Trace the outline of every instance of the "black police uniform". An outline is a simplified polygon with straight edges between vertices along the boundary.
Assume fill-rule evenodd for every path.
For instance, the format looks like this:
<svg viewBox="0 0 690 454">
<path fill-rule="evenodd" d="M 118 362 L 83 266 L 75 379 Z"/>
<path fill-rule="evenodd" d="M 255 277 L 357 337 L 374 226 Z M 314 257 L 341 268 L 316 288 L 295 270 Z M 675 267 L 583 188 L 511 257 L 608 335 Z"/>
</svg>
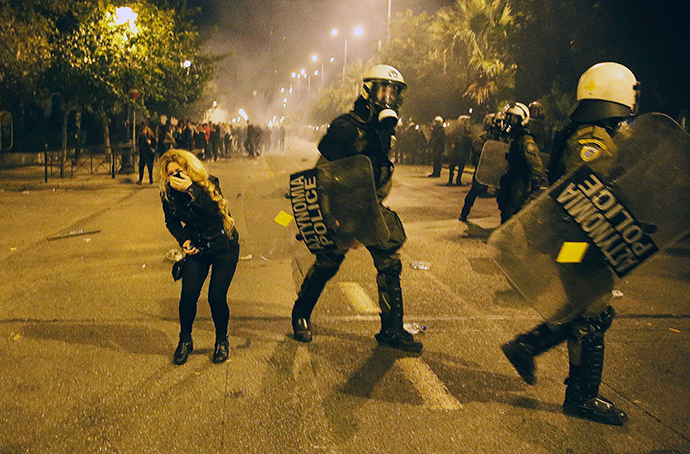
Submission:
<svg viewBox="0 0 690 454">
<path fill-rule="evenodd" d="M 385 199 L 390 191 L 392 184 L 393 165 L 388 156 L 395 139 L 395 128 L 383 126 L 371 111 L 366 100 L 361 96 L 355 101 L 354 110 L 335 119 L 317 147 L 322 155 L 320 161 L 332 161 L 360 154 L 367 156 L 372 162 L 375 185 L 379 202 Z M 390 239 L 379 244 L 367 246 L 377 270 L 377 282 L 381 312 L 381 331 L 376 336 L 377 341 L 381 344 L 408 351 L 422 351 L 422 342 L 415 341 L 412 335 L 403 329 L 403 306 L 400 279 L 402 268 L 399 252 L 406 238 L 402 224 L 397 214 L 380 203 L 379 208 L 390 232 Z M 343 261 L 348 248 L 317 254 L 315 263 L 306 274 L 292 312 L 292 323 L 296 339 L 305 342 L 311 341 L 311 331 L 310 316 L 321 293 L 327 282 L 335 275 Z"/>
<path fill-rule="evenodd" d="M 523 206 L 533 192 L 537 191 L 544 182 L 544 170 L 538 147 L 528 129 L 522 126 L 515 126 L 510 134 L 511 140 L 509 151 L 507 155 L 508 167 L 506 174 L 501 177 L 499 190 L 497 194 L 497 201 L 501 216 L 501 223 L 505 222 Z"/>
</svg>

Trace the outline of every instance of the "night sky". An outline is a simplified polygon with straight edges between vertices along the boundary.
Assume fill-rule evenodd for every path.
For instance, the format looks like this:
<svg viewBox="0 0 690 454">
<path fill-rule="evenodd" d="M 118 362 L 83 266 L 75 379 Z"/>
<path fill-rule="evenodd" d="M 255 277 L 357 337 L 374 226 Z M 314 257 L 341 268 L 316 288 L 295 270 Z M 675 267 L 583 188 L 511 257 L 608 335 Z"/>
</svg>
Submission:
<svg viewBox="0 0 690 454">
<path fill-rule="evenodd" d="M 348 39 L 347 62 L 357 58 L 368 59 L 380 40 L 385 40 L 388 5 L 387 0 L 293 0 L 277 1 L 255 0 L 189 0 L 188 6 L 202 8 L 196 19 L 204 34 L 211 37 L 208 44 L 214 53 L 232 53 L 222 62 L 218 76 L 219 104 L 236 114 L 236 109 L 246 104 L 250 105 L 254 97 L 262 95 L 262 90 L 289 84 L 291 72 L 302 69 L 321 70 L 321 61 L 315 64 L 310 59 L 315 53 L 320 58 L 336 57 L 334 63 L 325 62 L 324 68 L 326 77 L 341 73 L 344 54 L 344 33 L 350 33 Z M 454 0 L 392 0 L 392 14 L 409 9 L 416 13 L 424 11 L 433 15 L 440 7 L 452 4 Z M 352 33 L 355 27 L 363 28 L 363 36 L 355 37 Z M 330 31 L 335 28 L 341 31 L 338 37 L 333 37 Z"/>
<path fill-rule="evenodd" d="M 335 63 L 324 65 L 326 78 L 341 72 L 344 46 L 344 33 L 349 33 L 347 61 L 351 62 L 356 58 L 368 59 L 379 40 L 385 40 L 388 1 L 381 0 L 188 0 L 188 6 L 202 8 L 196 19 L 203 34 L 209 37 L 208 45 L 213 53 L 231 53 L 220 65 L 216 87 L 219 106 L 235 115 L 239 107 L 251 108 L 252 102 L 274 88 L 289 84 L 291 71 L 321 69 L 321 60 L 315 65 L 309 58 L 315 54 L 320 58 L 336 57 Z M 648 91 L 646 100 L 643 90 L 642 106 L 649 110 L 665 111 L 675 117 L 680 109 L 690 107 L 690 19 L 686 0 L 628 0 L 610 0 L 603 3 L 620 13 L 615 27 L 627 34 L 617 49 L 611 49 L 610 59 L 628 65 Z M 392 15 L 410 8 L 415 13 L 426 12 L 432 15 L 441 7 L 453 4 L 454 0 L 392 0 Z M 530 99 L 539 92 L 526 83 L 517 88 Z M 606 49 L 611 43 L 601 42 L 600 37 L 592 36 L 592 42 Z M 354 37 L 351 32 L 357 26 L 364 28 L 364 36 Z M 342 31 L 338 37 L 333 37 L 330 32 L 334 27 Z M 540 64 L 539 71 L 549 71 L 549 64 Z M 542 74 L 542 81 L 549 80 L 549 74 Z M 573 81 L 577 80 L 580 74 L 573 74 Z"/>
</svg>

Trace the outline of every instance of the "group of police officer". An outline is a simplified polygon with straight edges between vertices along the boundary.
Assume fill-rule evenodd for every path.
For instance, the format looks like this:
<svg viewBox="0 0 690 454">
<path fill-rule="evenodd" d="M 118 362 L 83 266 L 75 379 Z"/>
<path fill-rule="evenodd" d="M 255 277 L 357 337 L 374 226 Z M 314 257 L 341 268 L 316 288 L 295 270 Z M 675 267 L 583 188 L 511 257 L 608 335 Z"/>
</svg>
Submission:
<svg viewBox="0 0 690 454">
<path fill-rule="evenodd" d="M 617 152 L 613 138 L 636 112 L 639 84 L 630 70 L 623 65 L 608 62 L 595 65 L 583 73 L 577 88 L 577 103 L 570 115 L 571 123 L 555 136 L 547 173 L 535 137 L 529 130 L 530 109 L 522 103 L 513 103 L 502 111 L 505 126 L 502 131 L 510 142 L 507 171 L 502 178 L 497 198 L 503 224 L 548 186 L 547 176 L 551 183 L 572 172 L 580 165 Z M 400 277 L 402 266 L 399 251 L 406 238 L 399 216 L 382 203 L 390 192 L 394 166 L 389 157 L 395 142 L 395 128 L 406 85 L 399 70 L 387 65 L 378 65 L 364 74 L 361 94 L 355 102 L 353 110 L 335 119 L 318 145 L 321 157 L 317 165 L 359 155 L 368 157 L 372 165 L 372 176 L 380 211 L 390 234 L 376 244 L 366 244 L 376 267 L 380 309 L 381 329 L 375 337 L 380 345 L 418 354 L 424 346 L 403 328 L 403 305 Z M 626 414 L 612 403 L 599 395 L 603 366 L 604 336 L 615 314 L 609 296 L 597 299 L 567 320 L 548 320 L 502 346 L 505 355 L 527 384 L 535 384 L 535 357 L 563 342 L 568 341 L 570 368 L 563 408 L 565 413 L 605 424 L 622 425 L 627 419 Z M 312 339 L 311 314 L 326 283 L 336 274 L 349 247 L 342 247 L 316 255 L 316 260 L 305 276 L 292 312 L 292 324 L 295 340 L 309 343 Z"/>
</svg>

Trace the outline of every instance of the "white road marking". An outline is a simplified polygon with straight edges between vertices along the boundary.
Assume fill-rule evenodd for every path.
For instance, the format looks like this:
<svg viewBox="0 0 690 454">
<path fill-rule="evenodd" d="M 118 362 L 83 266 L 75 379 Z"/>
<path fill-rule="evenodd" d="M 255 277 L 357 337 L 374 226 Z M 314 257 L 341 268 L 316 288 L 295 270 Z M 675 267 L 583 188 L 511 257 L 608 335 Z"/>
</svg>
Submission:
<svg viewBox="0 0 690 454">
<path fill-rule="evenodd" d="M 462 408 L 462 404 L 455 399 L 435 373 L 431 369 L 428 365 L 419 358 L 408 357 L 400 359 L 396 363 L 403 369 L 405 375 L 423 398 L 425 407 L 436 410 L 457 410 Z"/>
<path fill-rule="evenodd" d="M 340 282 L 339 286 L 346 295 L 349 302 L 360 314 L 379 314 L 379 308 L 366 293 L 359 283 L 352 282 Z"/>
</svg>

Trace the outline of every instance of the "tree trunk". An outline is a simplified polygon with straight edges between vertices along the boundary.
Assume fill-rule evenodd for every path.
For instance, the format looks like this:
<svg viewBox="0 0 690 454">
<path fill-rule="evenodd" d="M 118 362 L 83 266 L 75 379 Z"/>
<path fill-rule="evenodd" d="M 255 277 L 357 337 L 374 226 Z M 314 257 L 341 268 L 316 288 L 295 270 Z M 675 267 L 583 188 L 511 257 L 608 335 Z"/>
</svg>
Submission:
<svg viewBox="0 0 690 454">
<path fill-rule="evenodd" d="M 69 108 L 65 107 L 63 111 L 62 134 L 62 148 L 60 158 L 60 177 L 64 179 L 64 170 L 65 164 L 67 157 L 67 152 L 68 138 L 67 133 L 68 120 L 70 112 Z"/>
<path fill-rule="evenodd" d="M 109 155 L 112 153 L 111 148 L 110 136 L 109 125 L 109 119 L 106 111 L 104 110 L 101 115 L 103 127 L 104 143 L 104 149 L 106 154 Z"/>
</svg>

